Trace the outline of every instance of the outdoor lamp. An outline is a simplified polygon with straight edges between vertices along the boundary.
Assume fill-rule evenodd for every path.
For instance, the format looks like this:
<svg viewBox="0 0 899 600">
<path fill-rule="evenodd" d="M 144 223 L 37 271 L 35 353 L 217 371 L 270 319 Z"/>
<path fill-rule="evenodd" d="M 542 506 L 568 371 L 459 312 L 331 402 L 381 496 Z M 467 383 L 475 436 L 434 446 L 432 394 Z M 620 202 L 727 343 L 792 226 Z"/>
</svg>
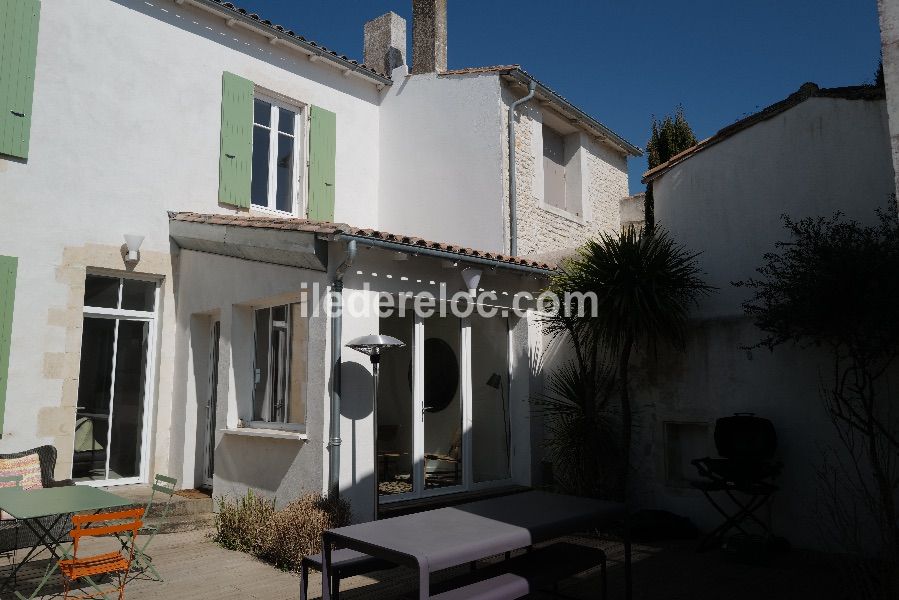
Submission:
<svg viewBox="0 0 899 600">
<path fill-rule="evenodd" d="M 368 335 L 351 340 L 346 346 L 369 356 L 372 364 L 373 396 L 372 418 L 373 422 L 373 441 L 374 515 L 374 520 L 378 519 L 379 492 L 378 453 L 378 422 L 377 415 L 379 366 L 381 354 L 385 351 L 394 348 L 401 348 L 405 346 L 404 342 L 393 337 L 385 335 Z"/>
<path fill-rule="evenodd" d="M 131 261 L 139 261 L 139 251 L 145 236 L 132 234 L 125 234 L 124 236 L 128 252 L 126 260 Z"/>
<path fill-rule="evenodd" d="M 473 296 L 478 287 L 482 273 L 482 270 L 472 267 L 466 267 L 460 272 L 465 283 L 467 289 Z"/>
</svg>

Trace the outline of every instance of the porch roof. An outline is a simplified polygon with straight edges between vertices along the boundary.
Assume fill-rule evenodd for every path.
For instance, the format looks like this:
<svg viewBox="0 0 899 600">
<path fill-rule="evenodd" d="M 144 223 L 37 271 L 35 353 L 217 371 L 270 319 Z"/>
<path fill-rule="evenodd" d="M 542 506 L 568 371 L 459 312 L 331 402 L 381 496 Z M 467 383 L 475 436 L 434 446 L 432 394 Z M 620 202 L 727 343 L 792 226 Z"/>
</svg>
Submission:
<svg viewBox="0 0 899 600">
<path fill-rule="evenodd" d="M 341 238 L 356 238 L 363 243 L 368 242 L 389 244 L 391 249 L 413 254 L 422 250 L 435 251 L 447 257 L 456 257 L 460 260 L 489 261 L 500 267 L 504 266 L 524 268 L 536 271 L 546 271 L 547 276 L 556 269 L 556 264 L 527 257 L 515 257 L 499 253 L 475 249 L 455 244 L 427 240 L 416 236 L 396 234 L 368 228 L 360 228 L 341 223 L 312 221 L 293 217 L 275 217 L 240 214 L 205 214 L 190 212 L 169 212 L 170 223 L 200 224 L 213 226 L 245 228 L 253 230 L 289 231 L 315 235 L 317 239 L 325 241 L 336 241 Z M 177 235 L 172 236 L 181 246 Z"/>
</svg>

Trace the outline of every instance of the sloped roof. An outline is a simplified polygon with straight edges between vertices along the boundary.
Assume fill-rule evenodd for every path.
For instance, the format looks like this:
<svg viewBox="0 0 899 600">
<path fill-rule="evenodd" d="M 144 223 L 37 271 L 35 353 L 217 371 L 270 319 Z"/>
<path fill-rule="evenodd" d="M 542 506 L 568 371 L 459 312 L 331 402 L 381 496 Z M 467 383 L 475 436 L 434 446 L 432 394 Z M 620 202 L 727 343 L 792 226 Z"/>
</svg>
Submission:
<svg viewBox="0 0 899 600">
<path fill-rule="evenodd" d="M 267 30 L 276 38 L 298 45 L 310 53 L 321 56 L 327 59 L 340 64 L 349 70 L 369 77 L 384 85 L 389 85 L 393 82 L 389 75 L 381 73 L 372 67 L 343 55 L 301 35 L 288 28 L 265 19 L 259 15 L 228 1 L 220 0 L 175 0 L 180 4 L 185 4 L 207 9 L 221 14 L 226 18 L 232 18 L 247 24 Z"/>
<path fill-rule="evenodd" d="M 225 226 L 277 230 L 297 231 L 316 234 L 326 239 L 342 235 L 360 238 L 384 241 L 409 247 L 409 252 L 413 254 L 416 248 L 423 248 L 456 254 L 462 260 L 469 257 L 545 270 L 554 270 L 556 264 L 524 257 L 514 257 L 498 253 L 480 250 L 449 243 L 431 241 L 420 237 L 390 233 L 373 229 L 359 228 L 341 223 L 312 221 L 298 218 L 223 214 L 206 214 L 190 212 L 171 212 L 168 217 L 173 221 Z"/>
<path fill-rule="evenodd" d="M 440 76 L 459 76 L 485 74 L 493 74 L 506 77 L 527 86 L 531 82 L 536 83 L 536 93 L 543 100 L 556 105 L 562 113 L 569 117 L 573 125 L 579 125 L 591 130 L 601 139 L 609 142 L 618 147 L 626 153 L 633 156 L 642 156 L 643 150 L 631 143 L 589 115 L 552 89 L 547 86 L 525 71 L 518 64 L 476 67 L 450 70 L 439 73 Z"/>
<path fill-rule="evenodd" d="M 870 85 L 840 87 L 836 88 L 820 88 L 815 84 L 810 82 L 804 84 L 795 92 L 785 99 L 773 104 L 762 110 L 732 124 L 676 155 L 669 160 L 644 173 L 642 179 L 643 183 L 647 183 L 663 174 L 678 164 L 707 148 L 728 138 L 756 124 L 770 119 L 811 98 L 832 98 L 854 100 L 874 100 L 886 98 L 884 88 Z"/>
</svg>

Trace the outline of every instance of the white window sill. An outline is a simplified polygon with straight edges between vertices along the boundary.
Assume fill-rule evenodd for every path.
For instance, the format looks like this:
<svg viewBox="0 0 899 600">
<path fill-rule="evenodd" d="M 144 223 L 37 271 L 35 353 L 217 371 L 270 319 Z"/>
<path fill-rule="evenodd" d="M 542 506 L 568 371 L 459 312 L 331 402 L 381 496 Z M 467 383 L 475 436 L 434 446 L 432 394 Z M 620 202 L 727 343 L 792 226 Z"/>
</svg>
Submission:
<svg viewBox="0 0 899 600">
<path fill-rule="evenodd" d="M 583 226 L 586 226 L 586 221 L 583 216 L 572 213 L 546 203 L 542 199 L 539 202 L 539 207 L 544 210 L 551 213 Z"/>
<path fill-rule="evenodd" d="M 299 431 L 279 429 L 271 429 L 252 427 L 243 427 L 245 428 L 225 429 L 221 430 L 223 434 L 251 437 L 256 437 L 289 440 L 304 441 L 308 440 L 307 434 Z"/>
</svg>

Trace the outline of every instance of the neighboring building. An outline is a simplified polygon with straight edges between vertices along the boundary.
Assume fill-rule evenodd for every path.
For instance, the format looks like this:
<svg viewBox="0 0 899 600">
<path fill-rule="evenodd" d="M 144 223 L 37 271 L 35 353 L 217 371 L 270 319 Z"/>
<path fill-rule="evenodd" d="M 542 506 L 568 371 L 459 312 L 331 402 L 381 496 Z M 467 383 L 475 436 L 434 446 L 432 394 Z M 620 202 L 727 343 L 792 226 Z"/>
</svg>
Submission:
<svg viewBox="0 0 899 600">
<path fill-rule="evenodd" d="M 896 189 L 899 190 L 899 3 L 891 0 L 878 0 L 878 7 L 882 45 L 881 55 L 886 93 L 887 110 L 889 118 L 894 172 L 896 179 Z"/>
<path fill-rule="evenodd" d="M 630 227 L 640 230 L 645 224 L 645 207 L 646 193 L 642 192 L 622 199 L 620 206 L 620 213 L 621 227 L 622 231 Z"/>
<path fill-rule="evenodd" d="M 799 546 L 821 546 L 823 525 L 814 509 L 819 494 L 815 474 L 827 446 L 840 447 L 819 395 L 821 373 L 827 373 L 826 356 L 781 346 L 773 353 L 743 349 L 756 343 L 761 335 L 741 309 L 749 291 L 730 282 L 752 278 L 775 242 L 787 238 L 781 214 L 795 219 L 832 215 L 837 211 L 863 222 L 874 222 L 876 208 L 889 209 L 894 188 L 887 111 L 883 89 L 870 86 L 824 89 L 807 83 L 790 97 L 726 128 L 643 175 L 646 182 L 652 181 L 657 218 L 679 243 L 696 252 L 707 282 L 719 289 L 699 303 L 685 352 L 665 352 L 648 357 L 635 376 L 641 442 L 634 455 L 641 459 L 641 502 L 691 516 L 701 527 L 716 525 L 720 517 L 687 480 L 697 477 L 691 459 L 715 454 L 711 436 L 717 418 L 737 412 L 752 412 L 772 420 L 779 436 L 779 455 L 785 465 L 770 512 L 775 531 Z"/>
<path fill-rule="evenodd" d="M 0 185 L 5 211 L 0 233 L 0 402 L 5 414 L 0 450 L 7 452 L 49 442 L 60 451 L 56 474 L 96 486 L 145 482 L 157 471 L 177 476 L 182 487 L 211 486 L 216 495 L 244 493 L 249 487 L 285 502 L 305 491 L 325 491 L 338 482 L 360 519 L 373 514 L 373 434 L 378 431 L 382 502 L 416 500 L 445 494 L 532 483 L 538 470 L 540 429 L 529 408 L 541 337 L 532 318 L 335 316 L 320 307 L 330 292 L 344 289 L 344 301 L 371 300 L 379 293 L 451 294 L 464 288 L 460 270 L 471 265 L 484 271 L 479 287 L 497 292 L 492 303 L 507 309 L 518 291 L 538 291 L 553 266 L 519 256 L 580 244 L 589 234 L 620 229 L 619 202 L 627 190 L 626 159 L 640 151 L 516 67 L 446 71 L 445 1 L 415 0 L 414 75 L 406 66 L 405 21 L 390 13 L 365 25 L 365 64 L 357 63 L 229 3 L 216 0 L 9 0 L 15 17 L 0 22 L 0 38 L 7 39 L 0 62 Z M 342 347 L 354 337 L 381 331 L 408 343 L 382 362 L 380 422 L 372 423 L 370 363 L 365 356 Z M 514 175 L 517 238 L 512 240 L 507 120 L 510 104 L 533 88 L 536 96 L 519 107 Z M 144 237 L 139 253 L 129 255 L 125 235 Z"/>
</svg>

